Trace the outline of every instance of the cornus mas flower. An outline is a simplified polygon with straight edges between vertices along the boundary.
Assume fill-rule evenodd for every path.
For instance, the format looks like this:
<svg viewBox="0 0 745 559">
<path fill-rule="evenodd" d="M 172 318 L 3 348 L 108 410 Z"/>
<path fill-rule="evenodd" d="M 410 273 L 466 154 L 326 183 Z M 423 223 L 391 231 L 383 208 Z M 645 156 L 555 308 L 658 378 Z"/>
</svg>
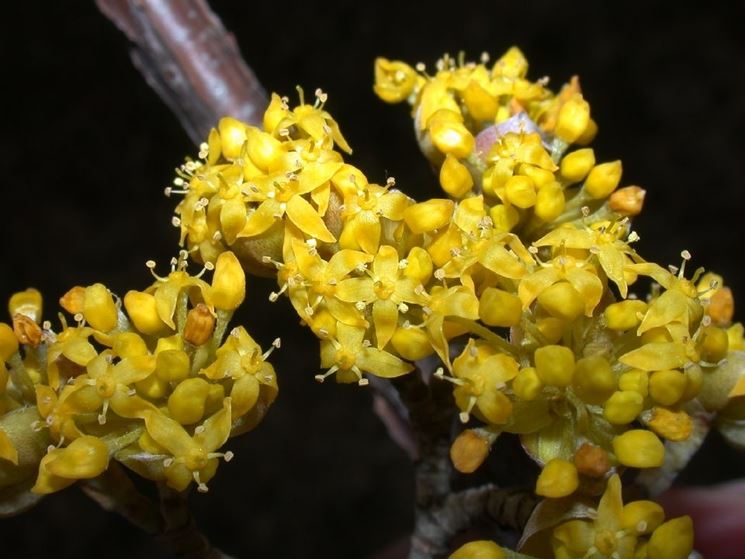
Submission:
<svg viewBox="0 0 745 559">
<path fill-rule="evenodd" d="M 195 161 L 186 161 L 169 193 L 183 193 L 174 223 L 181 229 L 181 241 L 195 258 L 220 267 L 221 258 L 256 274 L 276 275 L 279 288 L 269 299 L 287 296 L 301 319 L 320 338 L 321 381 L 333 376 L 337 382 L 367 384 L 369 375 L 392 379 L 416 371 L 419 360 L 436 357 L 441 363 L 431 382 L 449 381 L 461 421 L 471 425 L 454 441 L 451 452 L 456 468 L 473 473 L 502 432 L 517 435 L 527 453 L 541 466 L 534 492 L 550 502 L 575 504 L 591 513 L 570 523 L 557 516 L 539 538 L 545 552 L 561 557 L 678 557 L 690 547 L 690 521 L 677 519 L 665 523 L 652 502 L 622 506 L 619 477 L 668 466 L 669 449 L 695 444 L 701 409 L 723 412 L 719 426 L 730 440 L 741 440 L 743 381 L 743 327 L 732 323 L 732 295 L 715 275 L 685 277 L 685 265 L 672 271 L 644 260 L 630 245 L 638 240 L 628 220 L 642 210 L 645 191 L 634 185 L 622 186 L 622 161 L 597 161 L 590 144 L 598 129 L 576 76 L 555 94 L 544 79 L 529 81 L 527 59 L 514 47 L 491 65 L 444 57 L 431 75 L 423 65 L 377 59 L 374 90 L 387 103 L 410 103 L 417 142 L 434 167 L 445 196 L 416 202 L 394 188 L 394 178 L 379 186 L 343 159 L 351 151 L 318 90 L 315 102 L 291 108 L 288 100 L 275 94 L 259 128 L 223 118 Z M 145 422 L 138 444 L 165 458 L 172 485 L 210 477 L 225 430 L 214 430 L 207 444 L 194 426 L 245 408 L 270 383 L 254 342 L 240 333 L 215 352 L 215 360 L 180 390 L 206 402 L 192 418 L 191 407 L 169 406 L 170 420 L 135 405 L 131 414 Z M 219 303 L 199 281 L 162 278 L 162 294 L 152 289 L 136 296 L 142 306 L 141 325 L 157 334 L 179 316 L 192 316 L 195 330 L 211 328 L 207 310 Z M 471 542 L 452 557 L 501 557 L 508 552 L 490 542 Z M 186 315 L 165 288 L 172 281 L 202 295 Z M 235 382 L 233 387 L 211 401 L 206 382 Z M 639 276 L 654 281 L 649 294 L 635 292 Z M 172 433 L 179 443 L 168 447 L 164 433 Z"/>
<path fill-rule="evenodd" d="M 40 330 L 39 338 L 29 335 L 34 329 L 28 324 L 20 333 L 0 323 L 2 342 L 2 416 L 0 420 L 0 457 L 3 487 L 9 487 L 36 476 L 32 492 L 44 494 L 59 490 L 79 479 L 94 478 L 104 472 L 111 461 L 118 461 L 146 478 L 163 481 L 181 491 L 194 481 L 202 491 L 215 472 L 219 458 L 230 459 L 231 453 L 218 452 L 230 436 L 244 432 L 259 423 L 277 394 L 276 376 L 264 353 L 243 328 L 235 328 L 223 342 L 228 320 L 245 296 L 245 275 L 234 254 L 226 251 L 197 275 L 189 274 L 184 252 L 175 260 L 167 277 L 155 275 L 155 283 L 141 291 L 129 291 L 122 301 L 101 284 L 74 287 L 59 300 L 62 307 L 73 315 L 74 326 L 62 318 L 62 329 L 56 333 L 48 322 L 40 326 L 42 297 L 32 290 L 14 295 L 9 306 L 16 324 L 22 315 Z M 210 283 L 201 278 L 208 270 L 214 270 Z"/>
</svg>

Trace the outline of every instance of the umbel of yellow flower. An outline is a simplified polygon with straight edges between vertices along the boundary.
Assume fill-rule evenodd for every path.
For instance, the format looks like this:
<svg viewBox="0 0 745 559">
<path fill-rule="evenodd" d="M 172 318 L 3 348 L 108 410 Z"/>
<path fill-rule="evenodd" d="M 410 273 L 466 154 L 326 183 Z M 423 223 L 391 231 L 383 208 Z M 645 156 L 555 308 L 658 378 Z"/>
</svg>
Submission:
<svg viewBox="0 0 745 559">
<path fill-rule="evenodd" d="M 28 291 L 12 296 L 10 310 L 32 322 L 20 332 L 0 323 L 0 387 L 0 482 L 3 487 L 23 482 L 33 470 L 39 469 L 32 491 L 41 494 L 58 491 L 80 479 L 92 479 L 105 471 L 111 461 L 118 461 L 146 478 L 163 481 L 181 491 L 194 481 L 202 491 L 216 471 L 218 457 L 228 460 L 232 454 L 219 451 L 229 437 L 246 431 L 259 424 L 277 394 L 276 374 L 261 350 L 243 328 L 237 328 L 223 341 L 229 319 L 245 297 L 245 274 L 234 254 L 226 251 L 197 275 L 188 274 L 185 253 L 173 261 L 171 272 L 142 291 L 130 291 L 122 301 L 101 284 L 71 289 L 60 301 L 77 323 L 69 326 L 63 317 L 61 331 L 55 333 L 47 322 L 39 328 L 41 301 L 38 292 Z M 214 268 L 210 284 L 200 277 Z M 38 339 L 27 335 L 39 327 Z M 17 420 L 25 419 L 26 427 L 22 429 Z"/>
<path fill-rule="evenodd" d="M 651 501 L 635 501 L 624 505 L 621 498 L 621 484 L 619 476 L 615 475 L 608 480 L 607 489 L 600 500 L 594 520 L 577 519 L 566 522 L 554 529 L 552 541 L 555 556 L 570 559 L 588 558 L 603 559 L 630 559 L 641 556 L 653 559 L 686 559 L 693 548 L 693 530 L 690 517 L 681 517 L 664 522 L 664 512 L 659 505 Z"/>
</svg>

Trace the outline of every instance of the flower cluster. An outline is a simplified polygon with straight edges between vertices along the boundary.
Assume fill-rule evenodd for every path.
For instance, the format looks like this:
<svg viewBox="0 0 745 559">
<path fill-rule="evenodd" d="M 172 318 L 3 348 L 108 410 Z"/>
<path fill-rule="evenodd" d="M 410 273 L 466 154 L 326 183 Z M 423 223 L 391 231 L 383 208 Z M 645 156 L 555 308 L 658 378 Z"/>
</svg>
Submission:
<svg viewBox="0 0 745 559">
<path fill-rule="evenodd" d="M 111 459 L 119 462 L 148 479 L 160 480 L 181 491 L 193 481 L 205 492 L 221 458 L 229 460 L 233 453 L 219 451 L 228 438 L 253 428 L 261 420 L 278 393 L 275 374 L 264 353 L 242 326 L 232 329 L 223 342 L 230 318 L 245 296 L 245 274 L 234 253 L 225 252 L 196 276 L 186 272 L 186 252 L 172 262 L 171 272 L 142 291 L 130 290 L 121 300 L 102 284 L 72 287 L 59 301 L 63 309 L 72 315 L 72 325 L 61 314 L 62 328 L 56 333 L 49 322 L 41 322 L 42 298 L 34 289 L 12 295 L 9 306 L 13 326 L 0 322 L 0 487 L 6 487 L 36 476 L 31 492 L 44 494 L 57 491 L 79 480 L 96 477 L 106 470 Z M 214 269 L 211 284 L 201 278 L 205 271 Z"/>
<path fill-rule="evenodd" d="M 618 475 L 612 475 L 596 509 L 589 509 L 581 517 L 562 523 L 552 530 L 551 543 L 555 557 L 565 559 L 594 558 L 635 559 L 640 557 L 652 559 L 668 559 L 687 558 L 693 549 L 693 534 L 691 518 L 687 516 L 675 518 L 665 521 L 665 512 L 659 504 L 648 500 L 633 501 L 624 505 L 621 493 L 621 482 Z M 485 540 L 466 543 L 450 555 L 449 559 L 503 559 L 507 557 L 507 552 L 495 543 Z"/>
<path fill-rule="evenodd" d="M 641 211 L 645 192 L 637 186 L 621 186 L 621 161 L 597 162 L 589 144 L 598 130 L 576 77 L 555 94 L 543 80 L 529 81 L 525 57 L 514 47 L 491 66 L 443 58 L 433 75 L 398 61 L 376 60 L 374 90 L 385 102 L 410 102 L 419 146 L 439 172 L 439 182 L 448 197 L 416 202 L 397 190 L 391 177 L 382 185 L 371 183 L 362 171 L 344 161 L 341 151 L 351 152 L 334 120 L 324 108 L 326 95 L 317 90 L 315 103 L 290 108 L 287 99 L 274 95 L 260 128 L 223 118 L 196 160 L 184 163 L 170 192 L 184 193 L 175 218 L 183 243 L 204 262 L 214 262 L 224 250 L 233 250 L 248 271 L 276 275 L 280 287 L 271 299 L 287 296 L 303 322 L 319 337 L 322 372 L 315 378 L 368 384 L 368 374 L 391 379 L 411 372 L 419 361 L 435 353 L 443 365 L 434 376 L 453 385 L 453 398 L 464 424 L 474 418 L 483 425 L 462 432 L 450 452 L 456 467 L 467 473 L 479 467 L 499 433 L 514 433 L 542 469 L 534 491 L 549 499 L 597 495 L 598 484 L 609 484 L 598 511 L 614 510 L 612 521 L 599 512 L 597 524 L 558 529 L 554 537 L 557 557 L 586 556 L 593 544 L 599 557 L 625 556 L 649 535 L 649 557 L 679 557 L 652 552 L 672 529 L 617 530 L 620 496 L 616 474 L 627 468 L 648 469 L 664 465 L 667 446 L 690 439 L 696 410 L 719 411 L 745 395 L 739 350 L 745 348 L 742 325 L 732 325 L 733 298 L 720 277 L 698 271 L 686 278 L 687 251 L 680 267 L 667 269 L 643 259 L 632 246 L 637 239 L 629 219 Z M 653 286 L 646 296 L 633 290 L 645 283 Z M 605 545 L 607 531 L 619 542 Z"/>
</svg>

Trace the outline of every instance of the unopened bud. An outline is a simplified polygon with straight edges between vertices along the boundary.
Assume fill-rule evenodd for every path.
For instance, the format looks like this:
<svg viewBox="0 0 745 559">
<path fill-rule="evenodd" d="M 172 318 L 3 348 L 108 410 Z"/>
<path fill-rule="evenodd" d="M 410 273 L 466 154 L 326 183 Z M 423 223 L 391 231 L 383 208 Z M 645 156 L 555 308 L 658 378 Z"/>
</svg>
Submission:
<svg viewBox="0 0 745 559">
<path fill-rule="evenodd" d="M 487 457 L 491 446 L 491 442 L 487 437 L 481 436 L 475 429 L 466 429 L 456 438 L 452 444 L 450 451 L 450 456 L 454 466 L 460 473 L 471 473 L 480 467 Z"/>
<path fill-rule="evenodd" d="M 72 315 L 83 313 L 84 306 L 85 290 L 82 286 L 75 286 L 66 292 L 59 300 L 60 306 Z"/>
<path fill-rule="evenodd" d="M 20 313 L 28 317 L 35 322 L 40 322 L 42 313 L 42 295 L 37 289 L 29 288 L 24 291 L 15 293 L 10 298 L 8 307 L 10 316 Z"/>
<path fill-rule="evenodd" d="M 215 323 L 215 319 L 208 306 L 203 303 L 199 303 L 196 307 L 192 309 L 188 312 L 184 331 L 184 339 L 194 345 L 199 346 L 207 342 L 211 337 L 214 330 Z"/>
<path fill-rule="evenodd" d="M 629 186 L 620 189 L 612 193 L 609 199 L 609 205 L 612 210 L 624 216 L 636 216 L 642 211 L 644 199 L 646 194 L 645 190 L 637 186 Z"/>
<path fill-rule="evenodd" d="M 38 347 L 41 342 L 42 332 L 40 326 L 30 318 L 24 314 L 16 313 L 13 317 L 13 330 L 18 342 L 25 345 L 29 345 L 33 347 Z"/>
<path fill-rule="evenodd" d="M 609 470 L 611 465 L 607 451 L 598 446 L 587 443 L 583 443 L 577 450 L 574 457 L 574 462 L 577 469 L 580 474 L 595 478 L 602 478 Z"/>
</svg>

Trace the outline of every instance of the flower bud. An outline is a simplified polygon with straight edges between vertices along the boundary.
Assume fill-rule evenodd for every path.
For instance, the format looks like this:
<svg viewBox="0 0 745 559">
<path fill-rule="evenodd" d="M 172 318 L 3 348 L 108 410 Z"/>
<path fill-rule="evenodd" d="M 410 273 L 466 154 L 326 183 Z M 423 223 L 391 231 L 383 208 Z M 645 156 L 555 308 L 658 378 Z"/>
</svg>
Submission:
<svg viewBox="0 0 745 559">
<path fill-rule="evenodd" d="M 112 349 L 121 358 L 138 357 L 148 355 L 148 349 L 143 339 L 137 334 L 133 332 L 123 332 L 118 334 L 114 337 Z"/>
<path fill-rule="evenodd" d="M 505 197 L 508 202 L 520 208 L 525 209 L 534 206 L 536 202 L 536 192 L 535 185 L 531 178 L 523 175 L 516 175 L 509 178 L 505 184 Z"/>
<path fill-rule="evenodd" d="M 42 295 L 37 289 L 29 288 L 24 291 L 14 293 L 10 298 L 8 306 L 10 316 L 21 314 L 26 316 L 33 321 L 37 323 L 41 322 L 42 312 Z"/>
<path fill-rule="evenodd" d="M 584 443 L 579 447 L 575 453 L 574 460 L 575 465 L 579 473 L 588 477 L 601 478 L 609 471 L 611 466 L 608 454 L 603 448 L 588 443 Z"/>
<path fill-rule="evenodd" d="M 42 331 L 38 324 L 26 315 L 18 313 L 13 316 L 13 331 L 20 344 L 36 347 L 40 345 L 42 337 Z"/>
<path fill-rule="evenodd" d="M 492 121 L 495 119 L 499 106 L 496 99 L 475 81 L 471 80 L 461 94 L 463 102 L 473 119 L 477 121 Z"/>
<path fill-rule="evenodd" d="M 508 232 L 517 225 L 520 219 L 520 215 L 518 211 L 515 207 L 498 204 L 490 208 L 489 214 L 497 231 Z"/>
<path fill-rule="evenodd" d="M 211 337 L 213 333 L 215 324 L 215 318 L 210 311 L 208 306 L 203 303 L 199 303 L 196 307 L 192 309 L 188 312 L 184 330 L 184 339 L 195 346 L 200 346 L 207 342 Z"/>
<path fill-rule="evenodd" d="M 555 130 L 555 135 L 569 143 L 575 142 L 585 131 L 589 125 L 590 119 L 590 108 L 589 103 L 582 98 L 581 94 L 576 94 L 561 106 L 557 118 Z"/>
<path fill-rule="evenodd" d="M 557 345 L 549 345 L 537 349 L 534 354 L 536 372 L 541 381 L 546 384 L 559 387 L 564 387 L 571 384 L 575 367 L 574 355 L 570 348 Z"/>
<path fill-rule="evenodd" d="M 5 323 L 0 323 L 0 361 L 6 361 L 18 351 L 18 340 L 12 328 Z"/>
<path fill-rule="evenodd" d="M 458 435 L 451 446 L 450 451 L 450 456 L 456 470 L 462 473 L 472 473 L 478 469 L 488 456 L 491 445 L 489 439 L 479 435 L 477 431 L 472 429 L 466 429 Z"/>
<path fill-rule="evenodd" d="M 681 372 L 677 370 L 663 370 L 653 372 L 649 379 L 649 393 L 654 401 L 664 406 L 672 406 L 681 399 L 686 388 L 687 382 L 686 376 Z"/>
<path fill-rule="evenodd" d="M 105 332 L 112 330 L 116 327 L 118 319 L 118 312 L 112 296 L 108 289 L 102 283 L 97 283 L 85 288 L 85 292 L 83 306 L 83 315 L 86 321 L 95 329 Z"/>
<path fill-rule="evenodd" d="M 604 415 L 608 422 L 614 425 L 625 425 L 630 423 L 635 420 L 642 410 L 644 400 L 640 393 L 635 391 L 622 391 L 613 392 L 611 397 L 605 402 L 604 409 Z"/>
<path fill-rule="evenodd" d="M 230 117 L 222 117 L 218 124 L 218 129 L 220 137 L 222 152 L 225 158 L 233 160 L 240 156 L 243 145 L 246 141 L 247 137 L 245 124 L 234 118 Z"/>
<path fill-rule="evenodd" d="M 485 540 L 479 540 L 466 543 L 460 547 L 447 558 L 450 559 L 505 559 L 506 556 L 502 548 L 494 542 Z"/>
<path fill-rule="evenodd" d="M 578 472 L 576 467 L 573 463 L 562 459 L 556 458 L 551 460 L 545 465 L 538 478 L 536 484 L 535 493 L 538 495 L 551 498 L 558 498 L 565 497 L 572 494 L 578 488 L 579 484 Z"/>
<path fill-rule="evenodd" d="M 688 516 L 675 518 L 666 522 L 657 528 L 652 534 L 647 547 L 647 555 L 648 559 L 687 559 L 693 549 L 693 542 L 694 536 L 692 519 Z"/>
<path fill-rule="evenodd" d="M 522 304 L 519 298 L 515 295 L 497 288 L 490 287 L 484 290 L 479 300 L 479 318 L 486 324 L 490 326 L 508 327 L 516 325 L 520 322 L 522 315 Z"/>
<path fill-rule="evenodd" d="M 574 376 L 572 382 L 573 389 L 579 398 L 586 403 L 596 405 L 601 404 L 607 400 L 615 390 L 616 386 L 615 377 L 607 360 L 601 356 L 591 356 L 579 360 L 576 364 Z"/>
<path fill-rule="evenodd" d="M 440 170 L 439 179 L 443 190 L 449 195 L 455 198 L 461 198 L 467 194 L 473 187 L 473 179 L 467 168 L 454 157 L 448 154 Z"/>
<path fill-rule="evenodd" d="M 235 254 L 229 251 L 220 254 L 215 264 L 215 269 L 211 287 L 209 291 L 209 302 L 217 308 L 222 310 L 233 311 L 244 301 L 246 287 L 245 274 Z"/>
<path fill-rule="evenodd" d="M 598 127 L 596 122 L 590 117 L 588 124 L 584 132 L 579 136 L 575 142 L 576 144 L 581 146 L 585 146 L 592 142 L 596 135 L 598 131 Z"/>
<path fill-rule="evenodd" d="M 585 304 L 582 297 L 572 285 L 565 281 L 560 281 L 543 290 L 537 298 L 539 304 L 554 317 L 566 320 L 571 321 L 582 315 L 585 309 Z"/>
<path fill-rule="evenodd" d="M 73 315 L 83 313 L 85 294 L 85 288 L 81 286 L 75 286 L 66 292 L 59 300 L 60 306 L 66 311 Z"/>
<path fill-rule="evenodd" d="M 209 394 L 210 384 L 202 378 L 196 377 L 187 379 L 178 384 L 168 399 L 168 408 L 170 416 L 175 420 L 183 425 L 189 425 L 198 422 L 204 416 L 206 399 Z"/>
<path fill-rule="evenodd" d="M 450 222 L 455 206 L 453 200 L 443 199 L 431 199 L 424 202 L 412 205 L 406 208 L 404 212 L 404 220 L 411 231 L 416 234 L 427 232 L 444 227 Z"/>
<path fill-rule="evenodd" d="M 429 127 L 430 136 L 432 143 L 436 146 L 438 150 L 445 154 L 449 154 L 460 159 L 465 158 L 472 153 L 475 146 L 475 139 L 468 129 L 461 123 L 437 121 Z"/>
<path fill-rule="evenodd" d="M 639 315 L 643 315 L 646 311 L 648 305 L 643 301 L 636 299 L 630 299 L 609 305 L 604 312 L 604 317 L 607 325 L 611 330 L 620 331 L 630 330 L 639 326 L 641 319 Z"/>
<path fill-rule="evenodd" d="M 527 73 L 528 67 L 528 63 L 526 58 L 522 52 L 518 47 L 512 46 L 495 62 L 491 72 L 492 78 L 500 77 L 515 78 L 523 78 Z"/>
<path fill-rule="evenodd" d="M 676 441 L 683 441 L 688 439 L 692 433 L 693 427 L 692 418 L 684 411 L 672 411 L 665 408 L 655 407 L 652 411 L 652 416 L 648 422 L 649 427 L 656 433 L 667 440 Z"/>
<path fill-rule="evenodd" d="M 649 376 L 647 372 L 637 369 L 633 369 L 623 373 L 619 376 L 618 383 L 619 389 L 623 391 L 636 391 L 643 397 L 648 396 L 648 386 Z"/>
<path fill-rule="evenodd" d="M 703 329 L 702 335 L 699 341 L 699 348 L 701 359 L 709 363 L 718 363 L 727 355 L 729 342 L 728 336 L 726 330 L 717 326 L 709 325 Z"/>
<path fill-rule="evenodd" d="M 657 527 L 661 525 L 665 517 L 663 508 L 657 503 L 647 500 L 641 500 L 628 503 L 624 506 L 621 515 L 621 527 L 637 535 L 651 534 Z"/>
<path fill-rule="evenodd" d="M 249 125 L 245 130 L 247 146 L 247 154 L 251 161 L 261 170 L 267 172 L 272 171 L 276 164 L 280 159 L 283 152 L 281 142 L 276 139 L 269 134 Z"/>
<path fill-rule="evenodd" d="M 543 384 L 537 373 L 535 368 L 531 367 L 527 367 L 520 370 L 512 382 L 512 388 L 516 396 L 522 400 L 531 401 L 535 399 L 540 393 L 543 387 Z"/>
<path fill-rule="evenodd" d="M 638 215 L 642 211 L 644 199 L 646 195 L 646 191 L 640 187 L 636 186 L 629 186 L 617 190 L 610 195 L 609 200 L 609 207 L 614 211 L 624 216 L 632 217 Z"/>
<path fill-rule="evenodd" d="M 616 188 L 620 182 L 622 171 L 622 165 L 620 160 L 600 164 L 593 167 L 586 179 L 585 178 L 584 189 L 592 198 L 599 199 L 608 197 Z"/>
<path fill-rule="evenodd" d="M 128 315 L 137 330 L 147 335 L 155 335 L 163 332 L 167 327 L 160 317 L 157 311 L 157 306 L 155 298 L 152 294 L 133 290 L 129 290 L 125 296 L 123 302 Z"/>
<path fill-rule="evenodd" d="M 572 152 L 566 155 L 561 159 L 560 166 L 560 173 L 563 178 L 571 183 L 579 182 L 585 178 L 595 164 L 595 156 L 592 148 L 584 148 Z"/>
<path fill-rule="evenodd" d="M 664 446 L 657 436 L 650 431 L 641 429 L 630 430 L 614 438 L 612 442 L 613 450 L 620 464 L 627 466 L 638 468 L 648 468 L 661 466 L 664 462 L 665 450 Z"/>
<path fill-rule="evenodd" d="M 549 222 L 559 217 L 564 211 L 566 202 L 564 192 L 561 186 L 558 182 L 554 181 L 538 189 L 534 209 L 535 215 L 544 222 Z"/>
<path fill-rule="evenodd" d="M 400 327 L 395 330 L 390 341 L 393 347 L 400 356 L 405 359 L 411 361 L 422 359 L 434 353 L 434 350 L 428 336 L 422 329 L 414 327 Z"/>
<path fill-rule="evenodd" d="M 157 353 L 156 360 L 155 374 L 164 382 L 180 382 L 188 377 L 190 369 L 190 359 L 186 352 L 180 349 L 167 349 Z"/>
</svg>

